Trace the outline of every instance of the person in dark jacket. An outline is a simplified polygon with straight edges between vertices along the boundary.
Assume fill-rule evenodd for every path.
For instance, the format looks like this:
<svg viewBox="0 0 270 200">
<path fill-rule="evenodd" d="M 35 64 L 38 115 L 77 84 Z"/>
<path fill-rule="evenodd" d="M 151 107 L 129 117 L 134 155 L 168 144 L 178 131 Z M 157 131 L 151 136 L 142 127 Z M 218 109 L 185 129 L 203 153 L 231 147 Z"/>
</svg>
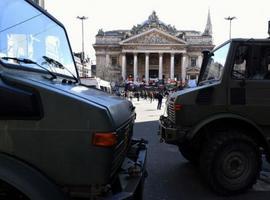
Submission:
<svg viewBox="0 0 270 200">
<path fill-rule="evenodd" d="M 158 93 L 157 94 L 157 98 L 158 102 L 157 109 L 160 110 L 161 108 L 163 96 L 161 92 L 160 92 Z"/>
</svg>

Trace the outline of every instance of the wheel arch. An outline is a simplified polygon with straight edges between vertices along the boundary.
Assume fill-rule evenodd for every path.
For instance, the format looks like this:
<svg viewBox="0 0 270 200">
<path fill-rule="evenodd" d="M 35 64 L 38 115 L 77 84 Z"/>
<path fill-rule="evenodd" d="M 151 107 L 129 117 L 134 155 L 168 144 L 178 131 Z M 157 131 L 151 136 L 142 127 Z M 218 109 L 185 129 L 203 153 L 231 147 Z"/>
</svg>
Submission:
<svg viewBox="0 0 270 200">
<path fill-rule="evenodd" d="M 62 200 L 67 199 L 65 195 L 56 184 L 55 184 L 50 180 L 43 174 L 34 168 L 27 164 L 11 156 L 6 154 L 0 153 L 0 180 L 5 182 L 17 189 L 31 199 L 48 200 L 46 199 L 57 200 Z"/>
<path fill-rule="evenodd" d="M 199 139 L 204 139 L 207 135 L 212 134 L 206 131 L 208 130 L 221 128 L 230 129 L 228 128 L 233 128 L 245 130 L 247 130 L 243 133 L 246 134 L 253 139 L 269 153 L 269 146 L 261 128 L 257 126 L 254 122 L 248 119 L 238 115 L 224 113 L 226 114 L 220 114 L 213 116 L 210 117 L 200 122 L 192 129 L 188 135 L 188 140 Z"/>
</svg>

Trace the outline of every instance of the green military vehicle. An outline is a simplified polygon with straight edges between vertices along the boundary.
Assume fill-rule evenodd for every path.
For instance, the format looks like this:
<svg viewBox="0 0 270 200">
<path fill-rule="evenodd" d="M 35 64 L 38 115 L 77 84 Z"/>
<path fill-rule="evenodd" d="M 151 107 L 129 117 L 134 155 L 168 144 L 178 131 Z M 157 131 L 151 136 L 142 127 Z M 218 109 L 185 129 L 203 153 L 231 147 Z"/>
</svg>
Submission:
<svg viewBox="0 0 270 200">
<path fill-rule="evenodd" d="M 132 139 L 134 121 L 136 116 L 134 106 L 128 101 L 81 84 L 65 29 L 63 25 L 47 12 L 29 0 L 0 0 L 0 144 L 0 199 L 11 199 L 56 200 L 74 198 L 101 199 L 142 199 L 143 186 L 146 172 L 145 167 L 147 150 L 145 141 Z"/>
<path fill-rule="evenodd" d="M 222 195 L 230 195 L 243 192 L 252 186 L 256 181 L 260 173 L 262 162 L 262 155 L 263 153 L 269 162 L 270 155 L 270 39 L 232 39 L 211 51 L 205 51 L 200 74 L 196 88 L 189 88 L 172 94 L 167 101 L 167 116 L 160 116 L 160 129 L 161 139 L 167 143 L 177 145 L 182 154 L 186 159 L 199 166 L 202 175 L 206 181 L 215 192 Z"/>
</svg>

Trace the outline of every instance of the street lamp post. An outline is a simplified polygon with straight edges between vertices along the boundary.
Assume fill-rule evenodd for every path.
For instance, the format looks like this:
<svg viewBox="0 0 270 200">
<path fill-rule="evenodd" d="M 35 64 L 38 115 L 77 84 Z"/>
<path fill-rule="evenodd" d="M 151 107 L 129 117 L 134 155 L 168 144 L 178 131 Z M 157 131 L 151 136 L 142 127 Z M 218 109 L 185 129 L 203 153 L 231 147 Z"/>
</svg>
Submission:
<svg viewBox="0 0 270 200">
<path fill-rule="evenodd" d="M 229 29 L 229 39 L 231 39 L 231 21 L 237 18 L 235 16 L 231 17 L 229 16 L 224 19 L 227 20 L 228 20 L 230 24 Z"/>
<path fill-rule="evenodd" d="M 82 23 L 82 57 L 81 57 L 83 64 L 85 60 L 84 53 L 84 20 L 88 19 L 88 17 L 82 16 L 83 17 L 77 16 L 77 19 L 80 19 Z"/>
</svg>

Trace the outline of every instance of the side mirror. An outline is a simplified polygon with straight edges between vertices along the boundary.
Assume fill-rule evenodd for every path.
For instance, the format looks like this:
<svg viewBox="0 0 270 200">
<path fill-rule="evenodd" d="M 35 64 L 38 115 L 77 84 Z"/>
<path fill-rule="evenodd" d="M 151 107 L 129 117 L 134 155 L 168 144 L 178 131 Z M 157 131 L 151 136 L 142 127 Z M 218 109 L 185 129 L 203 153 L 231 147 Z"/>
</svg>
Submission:
<svg viewBox="0 0 270 200">
<path fill-rule="evenodd" d="M 202 51 L 203 57 L 204 57 L 208 56 L 210 53 L 210 51 L 208 50 L 204 50 Z"/>
</svg>

